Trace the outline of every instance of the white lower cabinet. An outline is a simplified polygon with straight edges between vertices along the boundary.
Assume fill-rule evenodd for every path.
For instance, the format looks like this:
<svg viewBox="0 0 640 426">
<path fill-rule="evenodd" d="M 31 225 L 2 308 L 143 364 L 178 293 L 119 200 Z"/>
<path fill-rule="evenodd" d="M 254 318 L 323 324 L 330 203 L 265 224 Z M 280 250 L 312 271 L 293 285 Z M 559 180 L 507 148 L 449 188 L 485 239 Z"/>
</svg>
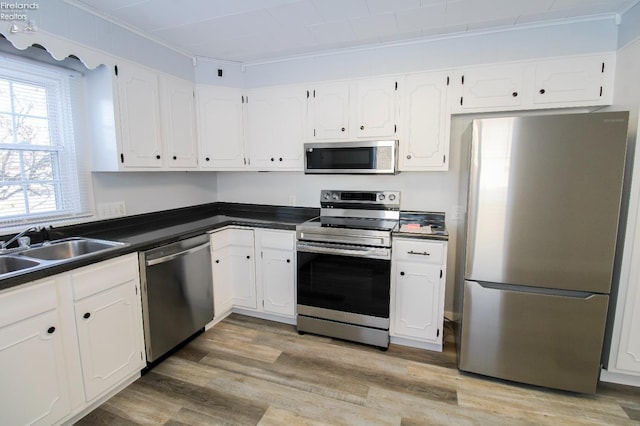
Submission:
<svg viewBox="0 0 640 426">
<path fill-rule="evenodd" d="M 53 424 L 71 412 L 70 385 L 67 375 L 64 345 L 57 307 L 58 303 L 55 280 L 48 279 L 22 286 L 15 290 L 9 290 L 0 294 L 0 425 L 44 425 Z"/>
<path fill-rule="evenodd" d="M 86 400 L 91 401 L 144 367 L 144 349 L 139 290 L 139 273 L 137 257 L 134 255 L 89 266 L 72 272 L 72 278 L 75 302 L 74 306 Z"/>
<path fill-rule="evenodd" d="M 441 351 L 443 346 L 444 302 L 447 242 L 428 240 L 401 238 L 394 238 L 392 250 L 392 268 L 391 301 L 390 313 L 391 317 L 390 332 L 392 342 Z"/>
<path fill-rule="evenodd" d="M 139 289 L 137 254 L 131 254 L 30 283 L 0 292 L 0 397 L 0 425 L 49 425 L 68 421 L 138 376 L 145 364 Z"/>
<path fill-rule="evenodd" d="M 214 300 L 214 316 L 216 320 L 221 319 L 234 309 L 248 315 L 260 316 L 264 314 L 295 321 L 295 232 L 278 230 L 242 228 L 231 227 L 215 231 L 211 235 Z"/>
</svg>

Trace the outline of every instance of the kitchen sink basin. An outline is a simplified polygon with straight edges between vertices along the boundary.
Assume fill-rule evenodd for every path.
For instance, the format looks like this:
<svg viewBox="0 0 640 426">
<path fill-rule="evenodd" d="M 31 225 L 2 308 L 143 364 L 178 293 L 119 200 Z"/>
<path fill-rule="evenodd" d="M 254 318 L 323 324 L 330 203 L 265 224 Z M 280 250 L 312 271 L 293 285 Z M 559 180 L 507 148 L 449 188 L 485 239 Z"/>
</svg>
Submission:
<svg viewBox="0 0 640 426">
<path fill-rule="evenodd" d="M 13 256 L 0 256 L 0 275 L 15 272 L 37 266 L 41 263 L 35 260 L 27 259 L 22 258 Z"/>
<path fill-rule="evenodd" d="M 42 246 L 28 249 L 20 252 L 20 255 L 32 258 L 46 260 L 62 260 L 71 259 L 90 254 L 94 254 L 102 251 L 123 246 L 125 243 L 87 238 L 70 238 L 66 239 L 53 241 Z"/>
</svg>

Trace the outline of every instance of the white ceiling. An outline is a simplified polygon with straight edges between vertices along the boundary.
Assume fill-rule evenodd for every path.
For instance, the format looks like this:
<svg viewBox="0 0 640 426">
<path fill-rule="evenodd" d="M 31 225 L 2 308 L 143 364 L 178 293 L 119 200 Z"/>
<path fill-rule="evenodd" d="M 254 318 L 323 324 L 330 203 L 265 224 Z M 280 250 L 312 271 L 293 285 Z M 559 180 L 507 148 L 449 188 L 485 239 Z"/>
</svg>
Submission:
<svg viewBox="0 0 640 426">
<path fill-rule="evenodd" d="M 242 62 L 254 62 L 289 56 L 318 53 L 323 51 L 397 42 L 465 32 L 582 19 L 613 17 L 626 11 L 640 0 L 65 0 L 71 4 L 96 14 L 188 55 Z"/>
</svg>

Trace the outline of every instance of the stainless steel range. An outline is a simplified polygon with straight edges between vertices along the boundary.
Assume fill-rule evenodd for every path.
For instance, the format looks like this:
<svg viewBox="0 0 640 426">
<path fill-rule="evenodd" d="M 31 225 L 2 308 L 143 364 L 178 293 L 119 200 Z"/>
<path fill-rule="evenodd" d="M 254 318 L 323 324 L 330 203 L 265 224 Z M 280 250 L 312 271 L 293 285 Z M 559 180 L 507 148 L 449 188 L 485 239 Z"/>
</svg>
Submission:
<svg viewBox="0 0 640 426">
<path fill-rule="evenodd" d="M 300 333 L 306 332 L 344 339 L 387 348 L 389 343 L 389 318 L 391 263 L 391 233 L 398 229 L 400 214 L 400 191 L 354 191 L 322 190 L 321 195 L 321 216 L 297 226 L 297 328 Z"/>
</svg>

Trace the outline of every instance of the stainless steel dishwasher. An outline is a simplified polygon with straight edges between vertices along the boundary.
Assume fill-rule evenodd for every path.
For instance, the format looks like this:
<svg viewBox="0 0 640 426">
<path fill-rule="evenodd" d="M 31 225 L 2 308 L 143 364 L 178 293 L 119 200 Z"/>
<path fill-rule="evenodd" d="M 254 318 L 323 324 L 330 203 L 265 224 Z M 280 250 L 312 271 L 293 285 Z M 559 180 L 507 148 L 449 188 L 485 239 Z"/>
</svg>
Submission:
<svg viewBox="0 0 640 426">
<path fill-rule="evenodd" d="M 181 343 L 198 332 L 213 319 L 213 293 L 211 259 L 209 237 L 205 234 L 159 247 L 140 253 L 144 329 L 147 361 L 153 363 Z"/>
</svg>

